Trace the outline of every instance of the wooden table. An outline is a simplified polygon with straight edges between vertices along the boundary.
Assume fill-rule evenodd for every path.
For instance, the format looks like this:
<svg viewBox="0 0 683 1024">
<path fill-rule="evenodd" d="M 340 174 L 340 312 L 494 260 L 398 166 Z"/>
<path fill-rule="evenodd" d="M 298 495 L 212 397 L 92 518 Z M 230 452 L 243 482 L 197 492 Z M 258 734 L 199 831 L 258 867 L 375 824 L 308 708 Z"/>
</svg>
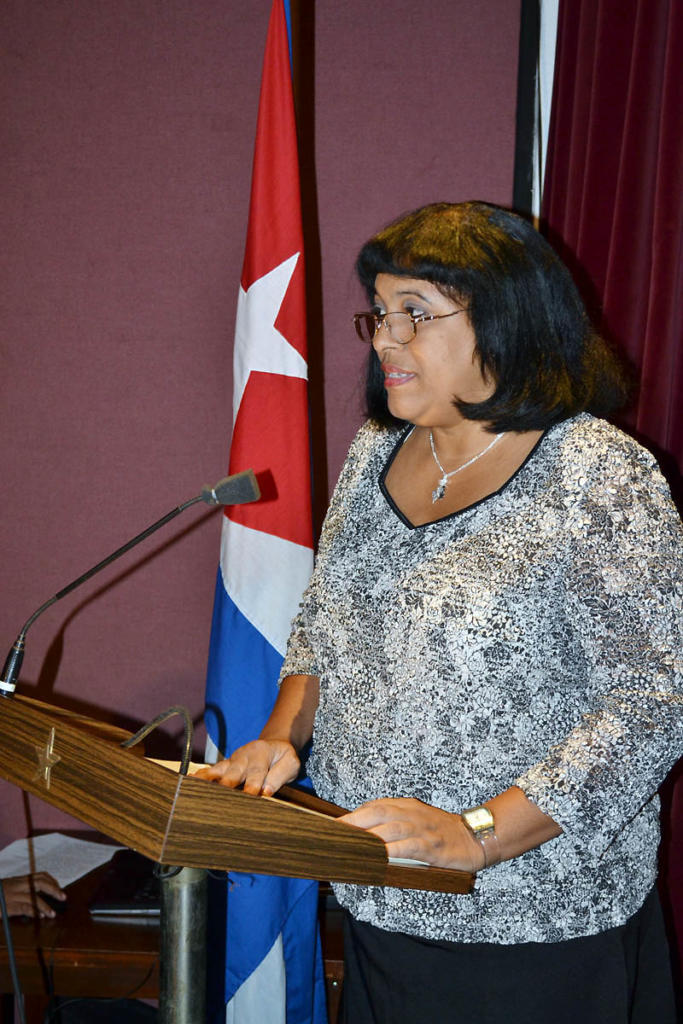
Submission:
<svg viewBox="0 0 683 1024">
<path fill-rule="evenodd" d="M 107 864 L 69 885 L 67 909 L 50 920 L 11 919 L 11 929 L 20 980 L 25 996 L 27 1024 L 41 1024 L 52 992 L 64 997 L 157 998 L 159 989 L 159 918 L 147 919 L 147 923 L 128 920 L 119 922 L 91 918 L 87 907 Z M 0 1024 L 12 1022 L 12 983 L 3 931 L 0 937 L 0 991 L 3 995 Z"/>
<path fill-rule="evenodd" d="M 62 997 L 96 997 L 157 999 L 159 991 L 159 918 L 147 919 L 148 923 L 127 920 L 118 922 L 90 917 L 88 905 L 108 865 L 104 865 L 68 887 L 67 909 L 48 922 L 12 917 L 11 927 L 20 978 L 25 997 L 27 1024 L 42 1024 L 52 991 Z M 341 927 L 341 911 L 336 907 L 328 886 L 323 886 L 321 897 L 321 930 L 330 1024 L 336 1022 L 343 975 L 343 957 Z M 3 932 L 0 926 L 0 1024 L 13 1024 L 13 989 Z"/>
</svg>

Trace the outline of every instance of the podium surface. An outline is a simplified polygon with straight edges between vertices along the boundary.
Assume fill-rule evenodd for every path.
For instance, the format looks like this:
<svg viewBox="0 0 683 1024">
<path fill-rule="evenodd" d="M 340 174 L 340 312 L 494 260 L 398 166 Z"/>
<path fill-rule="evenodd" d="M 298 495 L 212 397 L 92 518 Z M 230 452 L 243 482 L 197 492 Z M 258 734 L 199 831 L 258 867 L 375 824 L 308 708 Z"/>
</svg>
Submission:
<svg viewBox="0 0 683 1024">
<path fill-rule="evenodd" d="M 336 820 L 341 811 L 312 796 L 302 797 L 287 788 L 288 799 L 258 797 L 177 773 L 120 746 L 130 733 L 25 697 L 17 696 L 0 701 L 0 776 L 68 813 L 93 828 L 162 864 L 229 870 L 460 893 L 471 892 L 475 878 L 466 872 L 430 867 L 390 864 L 383 841 L 372 834 Z"/>
</svg>

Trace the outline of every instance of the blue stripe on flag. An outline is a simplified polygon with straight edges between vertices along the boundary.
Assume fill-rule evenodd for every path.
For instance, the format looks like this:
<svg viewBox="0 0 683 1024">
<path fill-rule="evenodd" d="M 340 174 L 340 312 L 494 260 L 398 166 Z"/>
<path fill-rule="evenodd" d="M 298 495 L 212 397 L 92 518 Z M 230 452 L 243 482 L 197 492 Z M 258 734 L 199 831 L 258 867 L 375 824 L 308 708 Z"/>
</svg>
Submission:
<svg viewBox="0 0 683 1024">
<path fill-rule="evenodd" d="M 288 1024 L 309 1024 L 313 1020 L 324 1021 L 326 1013 L 324 978 L 320 968 L 321 960 L 315 954 L 320 942 L 317 924 L 318 885 L 308 880 L 236 873 L 229 874 L 227 946 L 228 950 L 225 997 L 226 1003 L 260 964 L 282 931 L 286 973 L 286 1017 Z M 231 957 L 229 950 L 240 950 L 240 957 Z M 254 930 L 254 920 L 258 920 L 262 927 Z"/>
<path fill-rule="evenodd" d="M 293 70 L 292 30 L 291 21 L 291 7 L 290 0 L 284 0 L 283 4 L 285 16 L 287 31 L 288 42 L 290 62 L 290 66 Z"/>
<path fill-rule="evenodd" d="M 258 736 L 277 696 L 277 681 L 283 657 L 242 614 L 225 590 L 220 567 L 217 576 L 208 663 L 205 720 L 208 734 L 220 752 L 227 756 L 240 746 Z"/>
<path fill-rule="evenodd" d="M 228 1002 L 264 959 L 281 932 L 286 970 L 286 1024 L 309 1024 L 326 1020 L 326 997 L 317 918 L 318 885 L 310 880 L 230 872 L 228 888 L 227 944 L 224 1002 Z M 206 724 L 210 738 L 222 752 L 229 753 L 258 734 L 274 703 L 282 657 L 242 614 L 225 590 L 222 574 L 218 569 L 212 625 L 207 690 Z M 207 1017 L 211 1022 L 224 1020 L 224 1004 Z"/>
<path fill-rule="evenodd" d="M 282 929 L 286 969 L 286 1017 L 288 1024 L 322 1024 L 327 1021 L 327 1000 L 318 915 L 318 884 L 307 882 L 307 887 L 289 913 Z M 310 978 L 302 970 L 302 964 L 312 964 L 314 973 L 313 986 Z"/>
</svg>

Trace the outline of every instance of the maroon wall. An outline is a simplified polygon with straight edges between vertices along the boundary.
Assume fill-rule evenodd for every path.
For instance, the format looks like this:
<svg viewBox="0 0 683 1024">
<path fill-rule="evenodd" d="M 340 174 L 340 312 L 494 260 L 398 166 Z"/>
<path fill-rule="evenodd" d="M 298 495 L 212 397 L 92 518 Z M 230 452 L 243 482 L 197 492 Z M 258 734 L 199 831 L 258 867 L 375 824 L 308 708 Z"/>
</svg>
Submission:
<svg viewBox="0 0 683 1024">
<path fill-rule="evenodd" d="M 0 657 L 28 616 L 43 600 L 152 520 L 224 474 L 230 427 L 232 329 L 245 230 L 259 78 L 270 0 L 116 0 L 6 0 L 0 9 L 1 77 L 5 116 L 0 127 L 0 336 L 2 340 L 2 483 Z M 403 210 L 438 198 L 511 200 L 519 0 L 438 0 L 423 6 L 408 0 L 302 0 L 301 104 L 312 295 L 312 374 L 319 506 L 360 420 L 359 371 L 364 354 L 349 328 L 349 316 L 363 301 L 351 271 L 355 251 L 370 232 Z M 134 726 L 172 703 L 185 703 L 200 718 L 221 516 L 192 512 L 46 614 L 30 632 L 21 691 Z M 0 783 L 0 844 L 26 831 L 26 809 L 19 792 Z M 65 821 L 37 799 L 30 802 L 32 827 L 52 827 Z"/>
</svg>

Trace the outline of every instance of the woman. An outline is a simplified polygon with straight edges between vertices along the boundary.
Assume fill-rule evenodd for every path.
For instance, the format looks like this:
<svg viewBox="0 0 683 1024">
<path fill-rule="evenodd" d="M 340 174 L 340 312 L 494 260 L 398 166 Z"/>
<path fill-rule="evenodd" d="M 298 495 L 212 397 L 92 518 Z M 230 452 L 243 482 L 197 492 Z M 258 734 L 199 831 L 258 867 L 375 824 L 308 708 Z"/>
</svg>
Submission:
<svg viewBox="0 0 683 1024">
<path fill-rule="evenodd" d="M 681 525 L 653 458 L 601 418 L 623 397 L 621 377 L 605 344 L 593 333 L 567 269 L 530 225 L 506 211 L 480 203 L 426 206 L 393 223 L 363 247 L 356 267 L 373 309 L 355 316 L 357 332 L 371 342 L 368 395 L 370 417 L 354 441 L 328 511 L 314 574 L 291 634 L 278 702 L 260 737 L 208 772 L 209 777 L 254 793 L 271 793 L 299 773 L 298 751 L 314 736 L 308 770 L 320 796 L 354 809 L 344 820 L 381 836 L 391 855 L 479 873 L 474 895 L 461 896 L 346 885 L 334 889 L 349 912 L 344 993 L 347 1021 L 626 1022 L 674 1021 L 666 947 L 654 891 L 659 833 L 657 787 L 681 752 Z"/>
</svg>

